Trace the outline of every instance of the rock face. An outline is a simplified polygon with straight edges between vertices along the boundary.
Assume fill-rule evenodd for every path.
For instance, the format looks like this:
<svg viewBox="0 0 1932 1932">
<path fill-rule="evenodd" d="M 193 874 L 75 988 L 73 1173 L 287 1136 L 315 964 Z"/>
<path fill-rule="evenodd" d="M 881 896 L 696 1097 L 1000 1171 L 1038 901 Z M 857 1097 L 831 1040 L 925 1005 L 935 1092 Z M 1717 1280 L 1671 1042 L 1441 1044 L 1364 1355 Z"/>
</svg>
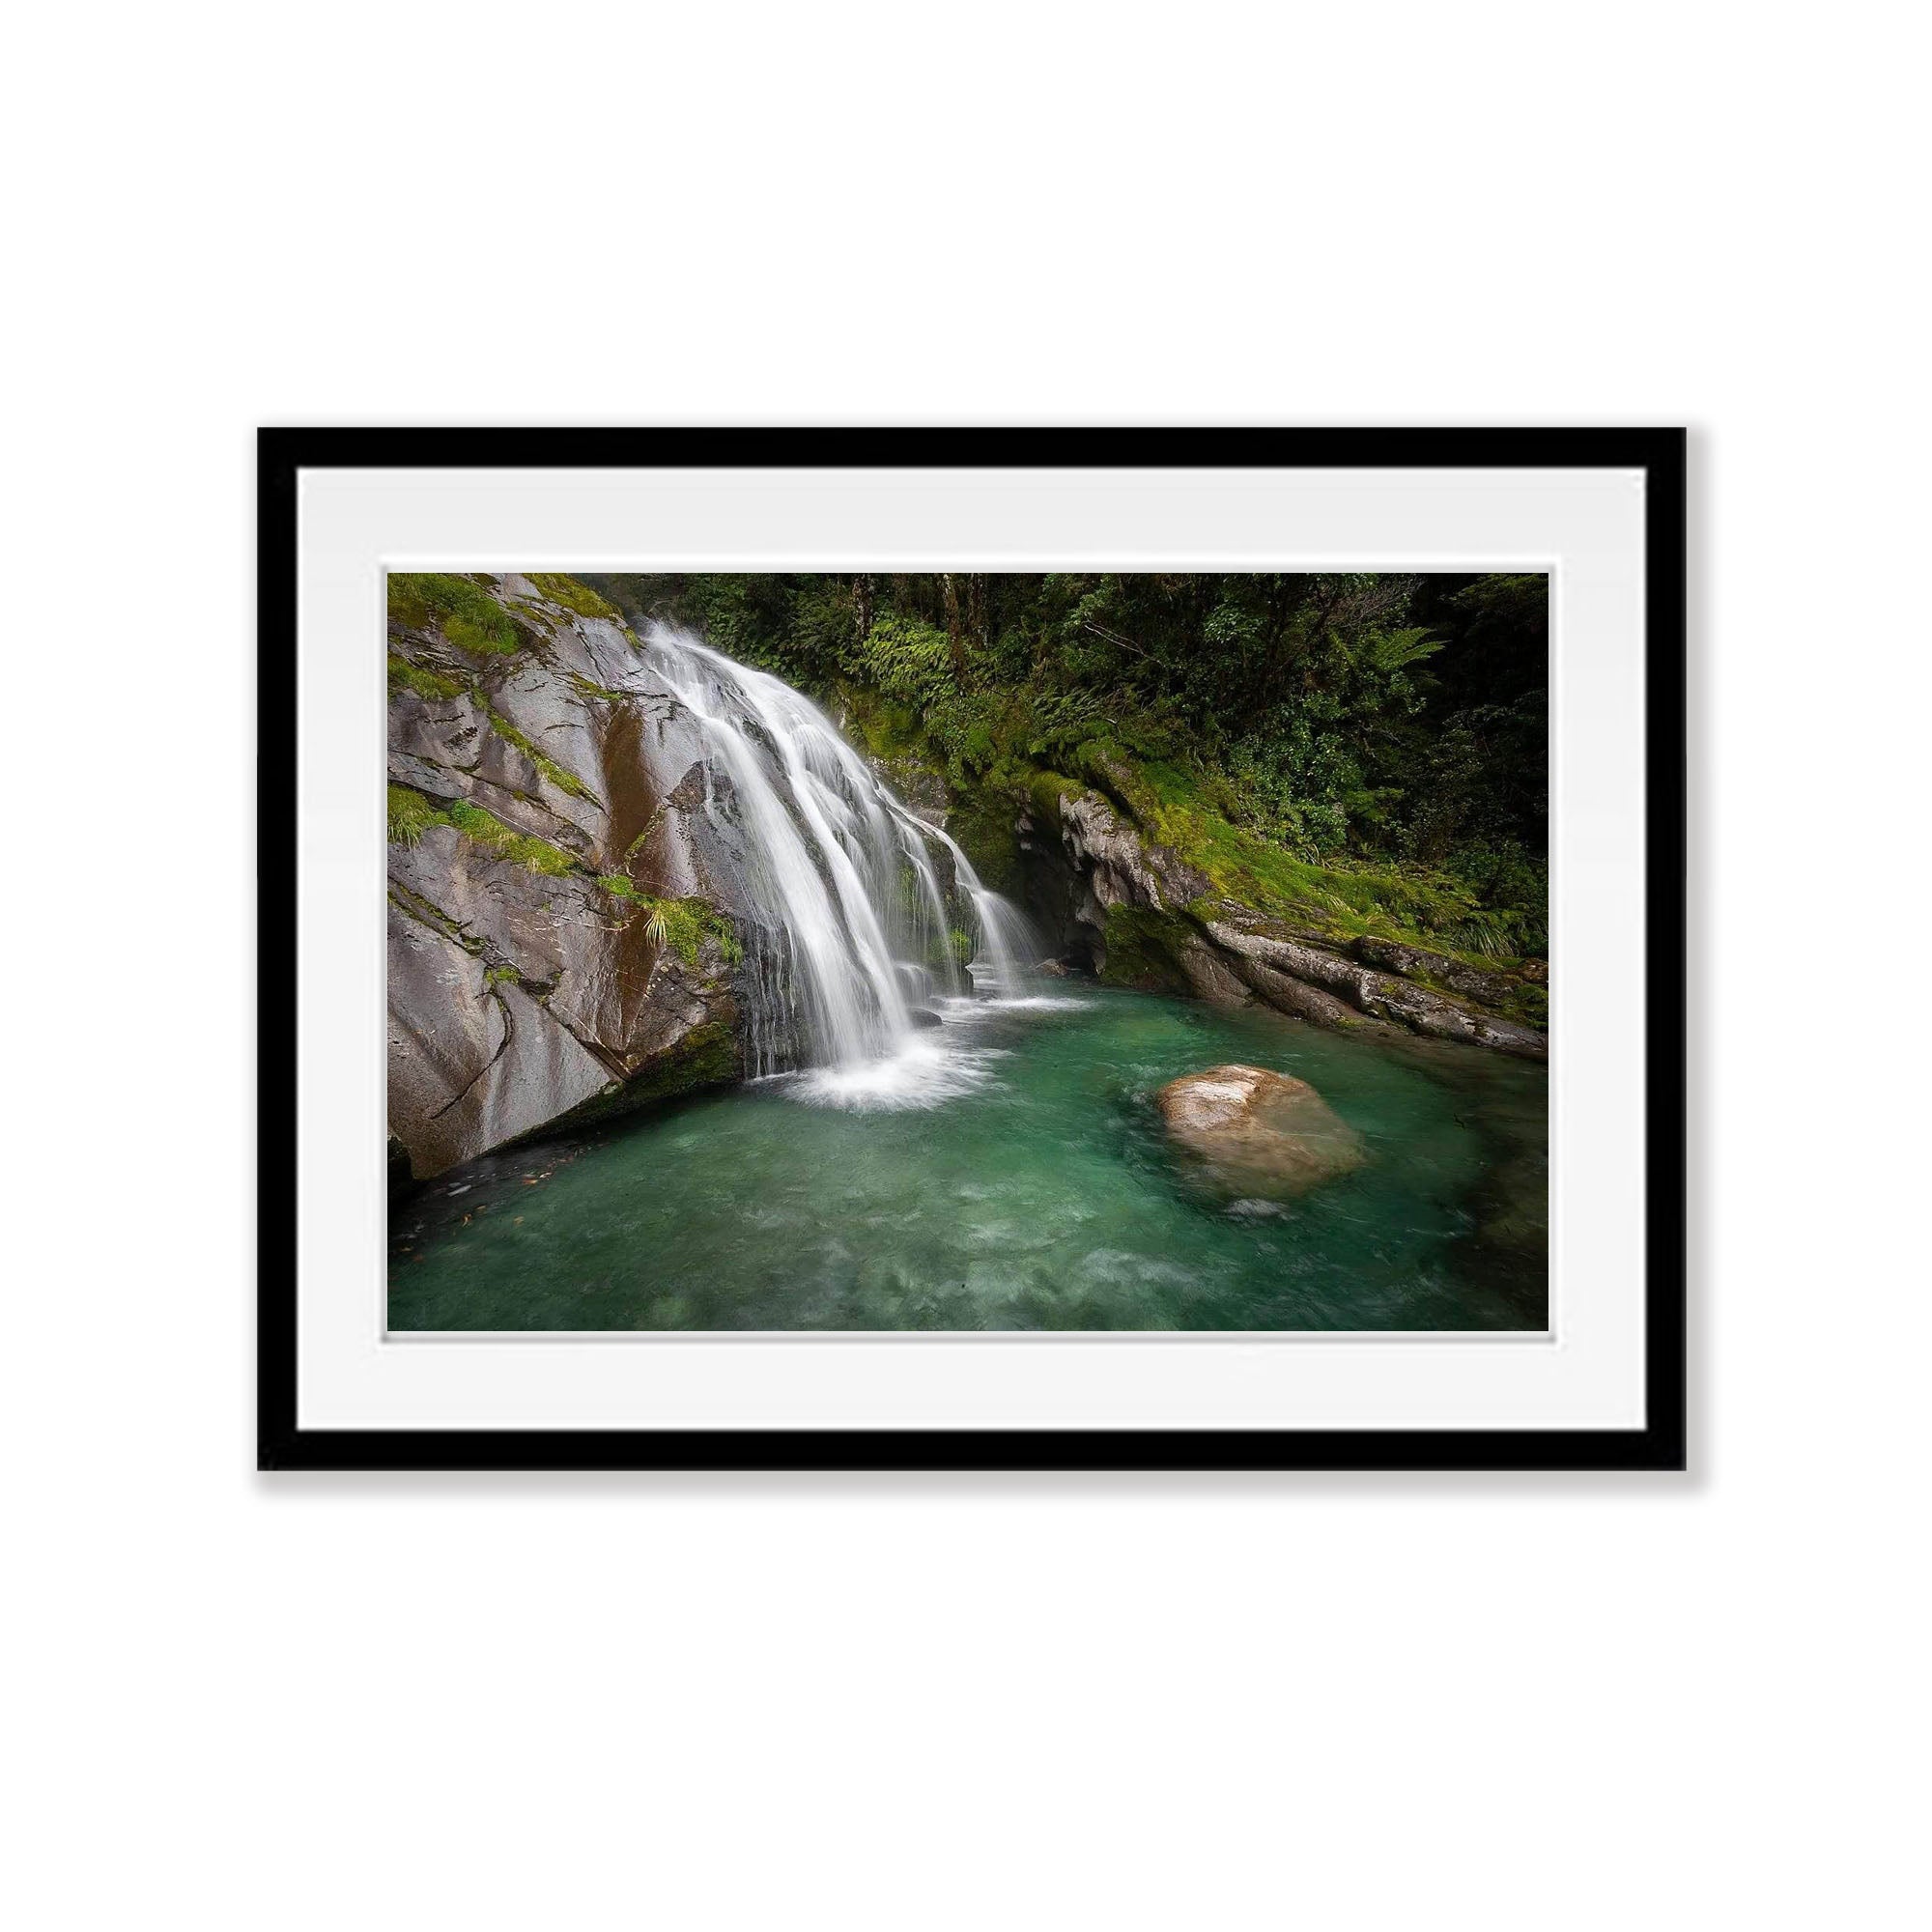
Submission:
<svg viewBox="0 0 1932 1932">
<path fill-rule="evenodd" d="M 698 810 L 707 789 L 697 724 L 650 677 L 636 639 L 602 600 L 567 580 L 505 577 L 395 581 L 390 611 L 388 983 L 389 1132 L 418 1180 L 545 1126 L 739 1076 L 736 975 L 755 916 L 744 902 L 729 837 Z M 454 584 L 467 602 L 455 614 L 411 585 Z"/>
<path fill-rule="evenodd" d="M 1474 1006 L 1474 991 L 1456 997 L 1396 974 L 1378 971 L 1248 909 L 1210 902 L 1201 908 L 1203 925 L 1243 982 L 1272 1003 L 1327 1024 L 1346 1025 L 1359 1015 L 1400 1025 L 1417 1034 L 1485 1045 L 1532 1059 L 1547 1056 L 1546 1035 Z M 1354 948 L 1375 948 L 1378 956 L 1402 955 L 1407 971 L 1427 971 L 1420 962 L 1433 961 L 1470 983 L 1492 979 L 1436 955 L 1382 942 L 1357 940 Z"/>
<path fill-rule="evenodd" d="M 1243 1065 L 1226 1065 L 1171 1081 L 1155 1097 L 1171 1140 L 1199 1159 L 1219 1189 L 1239 1199 L 1293 1200 L 1328 1180 L 1363 1166 L 1369 1158 L 1365 1143 L 1307 1083 L 1287 1075 Z"/>
<path fill-rule="evenodd" d="M 1029 908 L 1071 957 L 1088 961 L 1111 982 L 1196 997 L 1236 1008 L 1257 1000 L 1305 1021 L 1339 1030 L 1394 1030 L 1478 1045 L 1531 1059 L 1548 1058 L 1547 1034 L 1501 1009 L 1520 1001 L 1528 975 L 1514 980 L 1420 948 L 1367 936 L 1341 943 L 1214 896 L 1213 884 L 1176 854 L 1152 841 L 1097 793 L 1066 791 L 1036 803 L 1017 828 Z"/>
</svg>

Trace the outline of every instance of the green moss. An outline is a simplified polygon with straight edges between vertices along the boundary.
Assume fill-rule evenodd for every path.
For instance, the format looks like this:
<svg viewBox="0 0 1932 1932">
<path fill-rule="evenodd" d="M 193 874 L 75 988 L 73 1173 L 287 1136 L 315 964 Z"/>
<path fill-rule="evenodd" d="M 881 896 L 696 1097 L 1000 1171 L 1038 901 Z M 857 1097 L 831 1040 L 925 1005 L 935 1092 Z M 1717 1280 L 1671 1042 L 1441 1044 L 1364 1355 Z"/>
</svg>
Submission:
<svg viewBox="0 0 1932 1932">
<path fill-rule="evenodd" d="M 743 963 L 744 953 L 735 926 L 723 915 L 711 912 L 709 916 L 710 930 L 717 941 L 722 955 L 728 965 L 735 967 Z"/>
<path fill-rule="evenodd" d="M 848 699 L 846 710 L 848 731 L 859 738 L 869 755 L 888 760 L 923 758 L 926 749 L 916 713 L 907 707 L 878 698 L 862 705 Z"/>
<path fill-rule="evenodd" d="M 389 841 L 413 847 L 431 826 L 448 825 L 505 859 L 542 875 L 561 876 L 576 868 L 576 862 L 565 852 L 542 838 L 517 832 L 486 810 L 463 799 L 440 805 L 416 789 L 391 782 L 387 788 L 387 829 Z"/>
<path fill-rule="evenodd" d="M 536 768 L 541 776 L 566 794 L 600 807 L 601 803 L 580 779 L 548 755 L 524 733 L 483 699 L 478 698 L 489 724 L 497 734 L 525 754 Z"/>
<path fill-rule="evenodd" d="M 1105 932 L 1105 958 L 1100 977 L 1104 983 L 1146 991 L 1189 994 L 1193 987 L 1179 964 L 1181 951 L 1194 937 L 1192 924 L 1181 915 L 1118 904 L 1108 909 Z"/>
<path fill-rule="evenodd" d="M 501 983 L 509 982 L 522 984 L 522 976 L 515 967 L 507 965 L 499 965 L 486 969 L 485 980 L 486 985 L 493 986 Z"/>
<path fill-rule="evenodd" d="M 614 897 L 644 909 L 649 935 L 656 944 L 670 948 L 688 967 L 696 965 L 703 941 L 708 936 L 716 940 L 725 960 L 734 966 L 742 961 L 743 952 L 733 924 L 700 897 L 659 898 L 641 891 L 632 879 L 621 874 L 600 876 L 596 883 Z"/>
<path fill-rule="evenodd" d="M 657 1099 L 738 1079 L 741 1069 L 737 1042 L 731 1027 L 715 1020 L 697 1027 L 621 1090 L 617 1101 L 626 1106 L 641 1100 Z"/>
<path fill-rule="evenodd" d="M 1026 781 L 1025 793 L 1029 812 L 1043 831 L 1054 831 L 1060 823 L 1060 809 L 1063 798 L 1079 795 L 1082 785 L 1050 771 L 1034 771 Z"/>
<path fill-rule="evenodd" d="M 390 621 L 406 629 L 438 629 L 455 646 L 474 654 L 509 655 L 517 652 L 522 639 L 515 621 L 488 588 L 468 577 L 431 573 L 391 573 L 387 580 L 387 609 Z"/>
<path fill-rule="evenodd" d="M 1475 900 L 1468 889 L 1439 875 L 1383 867 L 1322 864 L 1300 858 L 1233 823 L 1214 807 L 1211 783 L 1173 766 L 1152 761 L 1137 764 L 1117 755 L 1094 766 L 1093 780 L 1135 823 L 1146 838 L 1170 849 L 1209 880 L 1218 895 L 1270 915 L 1335 944 L 1369 935 L 1433 949 L 1492 970 L 1508 962 L 1465 944 Z"/>
<path fill-rule="evenodd" d="M 568 681 L 580 694 L 608 702 L 620 702 L 638 694 L 619 691 L 598 683 L 574 671 L 565 671 L 565 675 Z"/>
<path fill-rule="evenodd" d="M 447 820 L 469 838 L 484 845 L 502 858 L 542 875 L 561 876 L 575 868 L 575 862 L 561 849 L 540 838 L 516 832 L 486 810 L 461 799 L 447 808 Z"/>
<path fill-rule="evenodd" d="M 468 687 L 461 682 L 417 665 L 394 652 L 387 659 L 388 683 L 392 691 L 407 687 L 427 700 L 433 701 L 452 699 L 464 696 Z"/>
<path fill-rule="evenodd" d="M 1010 898 L 1021 896 L 1021 856 L 1016 830 L 1021 809 L 1012 796 L 995 789 L 958 795 L 947 820 L 948 831 L 966 854 L 984 886 Z"/>
<path fill-rule="evenodd" d="M 543 573 L 530 573 L 530 581 L 544 597 L 584 617 L 618 619 L 621 613 L 596 592 L 568 576 Z"/>
</svg>

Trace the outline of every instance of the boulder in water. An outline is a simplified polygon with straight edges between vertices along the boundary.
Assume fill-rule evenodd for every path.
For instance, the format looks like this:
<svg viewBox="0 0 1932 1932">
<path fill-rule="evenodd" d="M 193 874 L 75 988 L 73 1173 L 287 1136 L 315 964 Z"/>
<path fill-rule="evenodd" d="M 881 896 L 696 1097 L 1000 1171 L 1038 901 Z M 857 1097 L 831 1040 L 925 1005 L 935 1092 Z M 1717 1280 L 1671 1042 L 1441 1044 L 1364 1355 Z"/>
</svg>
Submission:
<svg viewBox="0 0 1932 1932">
<path fill-rule="evenodd" d="M 1245 1065 L 1226 1065 L 1171 1081 L 1155 1096 L 1171 1140 L 1198 1158 L 1216 1186 L 1240 1199 L 1295 1199 L 1327 1180 L 1362 1167 L 1370 1156 L 1361 1136 L 1336 1114 L 1312 1087 L 1297 1078 Z"/>
<path fill-rule="evenodd" d="M 938 1012 L 928 1008 L 915 1006 L 908 1009 L 908 1018 L 914 1030 L 930 1030 L 942 1028 L 945 1022 Z"/>
</svg>

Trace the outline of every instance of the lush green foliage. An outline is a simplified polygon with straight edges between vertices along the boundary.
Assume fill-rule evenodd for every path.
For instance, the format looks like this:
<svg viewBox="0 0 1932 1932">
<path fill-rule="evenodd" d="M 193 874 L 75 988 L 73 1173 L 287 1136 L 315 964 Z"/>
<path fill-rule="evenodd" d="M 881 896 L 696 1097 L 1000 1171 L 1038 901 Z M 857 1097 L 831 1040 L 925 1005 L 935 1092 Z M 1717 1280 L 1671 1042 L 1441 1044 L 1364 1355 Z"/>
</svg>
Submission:
<svg viewBox="0 0 1932 1932">
<path fill-rule="evenodd" d="M 616 618 L 619 613 L 610 603 L 584 583 L 572 577 L 544 573 L 532 573 L 529 580 L 543 597 L 585 617 Z"/>
<path fill-rule="evenodd" d="M 456 647 L 476 654 L 513 654 L 522 642 L 516 621 L 483 585 L 467 577 L 422 573 L 391 573 L 387 580 L 387 610 L 390 620 L 408 629 L 438 629 Z"/>
<path fill-rule="evenodd" d="M 626 874 L 600 875 L 595 882 L 613 897 L 643 909 L 646 934 L 655 945 L 672 950 L 689 967 L 696 965 L 702 941 L 708 936 L 716 939 L 727 963 L 736 964 L 742 960 L 742 948 L 731 923 L 700 898 L 659 898 L 644 892 Z"/>
<path fill-rule="evenodd" d="M 1010 824 L 1010 802 L 1050 812 L 1066 786 L 1099 788 L 1236 898 L 1334 930 L 1423 939 L 1454 951 L 1508 958 L 1547 948 L 1547 580 L 1541 576 L 1124 574 L 959 575 L 675 576 L 597 580 L 637 613 L 684 621 L 732 656 L 768 667 L 825 700 L 875 756 L 941 762 L 956 796 L 955 829 L 996 888 L 1002 860 L 994 836 L 977 843 L 970 827 Z"/>
</svg>

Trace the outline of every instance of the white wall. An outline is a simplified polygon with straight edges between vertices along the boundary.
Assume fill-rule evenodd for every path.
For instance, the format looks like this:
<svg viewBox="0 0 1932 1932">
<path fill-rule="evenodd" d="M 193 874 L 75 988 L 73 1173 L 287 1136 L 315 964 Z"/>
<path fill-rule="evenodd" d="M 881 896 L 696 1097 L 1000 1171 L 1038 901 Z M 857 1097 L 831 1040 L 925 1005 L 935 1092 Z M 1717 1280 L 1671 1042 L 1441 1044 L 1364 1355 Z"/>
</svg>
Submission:
<svg viewBox="0 0 1932 1932">
<path fill-rule="evenodd" d="M 1228 1926 L 1566 1928 L 1904 1924 L 1923 1810 L 1923 1086 L 1925 584 L 1922 108 L 1902 9 L 1763 10 L 1626 3 L 1605 7 L 767 9 L 377 6 L 39 9 L 11 28 L 5 505 L 11 1137 L 6 1350 L 9 1838 L 0 1889 L 23 1927 Z M 279 1481 L 250 1473 L 248 842 L 252 427 L 258 422 L 1679 422 L 1695 427 L 1696 1470 L 1690 1480 Z"/>
</svg>

